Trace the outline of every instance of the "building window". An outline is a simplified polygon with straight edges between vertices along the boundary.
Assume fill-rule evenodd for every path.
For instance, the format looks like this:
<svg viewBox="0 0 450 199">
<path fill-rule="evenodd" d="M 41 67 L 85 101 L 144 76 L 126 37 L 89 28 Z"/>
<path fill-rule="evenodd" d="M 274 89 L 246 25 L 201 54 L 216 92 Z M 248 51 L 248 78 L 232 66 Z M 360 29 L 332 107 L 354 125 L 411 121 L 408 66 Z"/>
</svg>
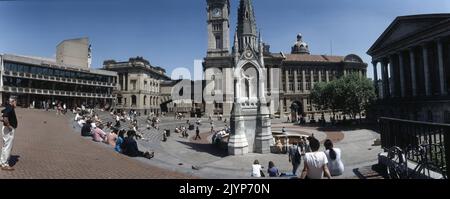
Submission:
<svg viewBox="0 0 450 199">
<path fill-rule="evenodd" d="M 250 84 L 248 79 L 245 79 L 245 92 L 244 96 L 248 98 L 246 99 L 250 99 Z"/>
<path fill-rule="evenodd" d="M 302 91 L 303 91 L 303 85 L 300 81 L 298 84 L 299 85 L 297 85 L 299 90 Z"/>
<path fill-rule="evenodd" d="M 136 88 L 137 80 L 131 80 L 132 90 L 136 90 Z"/>
<path fill-rule="evenodd" d="M 121 104 L 122 102 L 122 97 L 118 97 L 118 104 Z"/>
<path fill-rule="evenodd" d="M 148 96 L 144 96 L 143 103 L 144 107 L 146 105 L 147 97 Z"/>
<path fill-rule="evenodd" d="M 450 124 L 450 111 L 445 111 L 444 114 L 444 122 L 448 124 Z"/>
<path fill-rule="evenodd" d="M 222 49 L 222 41 L 221 36 L 217 35 L 215 36 L 216 44 L 216 49 Z"/>
<path fill-rule="evenodd" d="M 136 106 L 137 104 L 137 98 L 134 94 L 131 98 L 132 100 L 132 106 Z"/>
<path fill-rule="evenodd" d="M 222 25 L 220 24 L 213 24 L 213 31 L 222 31 Z"/>
<path fill-rule="evenodd" d="M 433 122 L 434 118 L 433 117 L 433 113 L 430 109 L 427 114 L 428 116 L 427 120 L 428 118 L 428 122 Z"/>
<path fill-rule="evenodd" d="M 289 84 L 289 89 L 290 91 L 294 91 L 294 84 L 292 83 Z"/>
<path fill-rule="evenodd" d="M 312 83 L 308 82 L 306 84 L 306 90 L 311 90 L 311 84 Z"/>
</svg>

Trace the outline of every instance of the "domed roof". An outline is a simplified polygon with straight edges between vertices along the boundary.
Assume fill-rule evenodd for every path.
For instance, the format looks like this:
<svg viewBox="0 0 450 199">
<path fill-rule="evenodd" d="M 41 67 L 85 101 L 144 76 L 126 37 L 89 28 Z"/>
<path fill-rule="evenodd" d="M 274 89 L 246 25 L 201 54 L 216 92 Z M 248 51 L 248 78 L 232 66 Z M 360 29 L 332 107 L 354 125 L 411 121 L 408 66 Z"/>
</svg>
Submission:
<svg viewBox="0 0 450 199">
<path fill-rule="evenodd" d="M 347 55 L 344 59 L 345 62 L 351 62 L 360 63 L 364 63 L 362 59 L 357 55 L 353 54 L 349 54 L 351 55 Z"/>
<path fill-rule="evenodd" d="M 309 47 L 307 43 L 302 40 L 302 38 L 303 38 L 301 33 L 300 32 L 297 36 L 297 40 L 293 47 L 292 48 L 292 54 L 310 54 Z"/>
</svg>

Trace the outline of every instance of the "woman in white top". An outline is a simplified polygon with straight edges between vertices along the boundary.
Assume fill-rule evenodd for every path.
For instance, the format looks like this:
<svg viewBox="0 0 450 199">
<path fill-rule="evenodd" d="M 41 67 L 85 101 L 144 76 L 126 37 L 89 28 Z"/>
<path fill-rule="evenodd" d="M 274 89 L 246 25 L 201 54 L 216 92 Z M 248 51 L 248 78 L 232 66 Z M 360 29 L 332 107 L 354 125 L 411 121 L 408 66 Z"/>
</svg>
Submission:
<svg viewBox="0 0 450 199">
<path fill-rule="evenodd" d="M 308 153 L 305 154 L 304 169 L 301 176 L 302 179 L 322 179 L 324 175 L 329 179 L 331 178 L 329 171 L 327 166 L 328 160 L 324 152 L 318 152 L 318 151 L 320 147 L 320 143 L 316 138 L 312 137 L 311 137 L 309 141 L 310 149 L 311 147 L 312 152 Z"/>
<path fill-rule="evenodd" d="M 330 171 L 331 176 L 339 176 L 343 174 L 344 170 L 344 165 L 341 159 L 341 150 L 338 148 L 333 148 L 333 144 L 331 140 L 329 140 L 329 139 L 325 141 L 324 145 L 326 149 L 325 153 L 327 157 L 328 161 L 328 167 Z"/>
<path fill-rule="evenodd" d="M 262 166 L 260 165 L 258 160 L 255 160 L 253 165 L 252 166 L 252 175 L 250 176 L 254 177 L 258 177 L 258 178 L 262 177 L 261 172 L 262 174 Z"/>
</svg>

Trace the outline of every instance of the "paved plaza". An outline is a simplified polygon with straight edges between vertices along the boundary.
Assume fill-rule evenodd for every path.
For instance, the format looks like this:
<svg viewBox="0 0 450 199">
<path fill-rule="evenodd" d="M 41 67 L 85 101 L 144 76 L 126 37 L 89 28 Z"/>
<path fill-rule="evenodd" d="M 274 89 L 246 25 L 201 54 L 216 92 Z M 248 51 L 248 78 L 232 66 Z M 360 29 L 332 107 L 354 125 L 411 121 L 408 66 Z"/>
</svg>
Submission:
<svg viewBox="0 0 450 199">
<path fill-rule="evenodd" d="M 204 178 L 223 179 L 250 178 L 251 168 L 252 163 L 256 158 L 266 169 L 269 161 L 273 161 L 281 172 L 289 173 L 292 169 L 286 154 L 251 154 L 244 156 L 227 156 L 226 150 L 218 148 L 211 144 L 210 123 L 204 118 L 200 128 L 202 140 L 193 140 L 195 132 L 191 130 L 189 138 L 181 138 L 179 134 L 174 134 L 174 128 L 186 124 L 187 118 L 183 120 L 176 120 L 172 117 L 162 118 L 160 129 L 145 130 L 145 118 L 138 118 L 139 128 L 144 134 L 144 139 L 138 142 L 140 149 L 154 151 L 156 157 L 150 160 L 139 158 L 130 158 L 114 152 L 113 148 L 101 143 L 96 143 L 87 138 L 82 138 L 78 128 L 73 128 L 71 112 L 64 116 L 58 116 L 53 112 L 29 109 L 16 109 L 19 117 L 19 126 L 16 135 L 12 161 L 16 170 L 12 172 L 0 171 L 0 178 L 50 179 L 61 178 L 77 179 L 82 178 L 120 179 L 125 178 L 148 178 L 152 179 L 171 178 Z M 280 131 L 284 126 L 289 133 L 315 136 L 322 142 L 326 139 L 332 139 L 335 143 L 335 147 L 342 149 L 342 158 L 346 167 L 345 175 L 338 177 L 346 179 L 363 178 L 367 175 L 374 176 L 371 166 L 376 164 L 378 155 L 382 151 L 380 146 L 373 146 L 375 140 L 379 138 L 379 134 L 367 129 L 318 129 L 314 127 L 302 127 L 291 124 L 284 124 L 280 121 L 274 119 L 272 131 Z M 171 135 L 166 143 L 161 141 L 163 137 L 162 133 L 163 129 L 171 129 Z M 101 112 L 100 117 L 108 122 L 113 120 L 107 112 Z M 225 126 L 224 122 L 214 121 L 214 127 L 219 129 Z M 300 166 L 299 173 L 304 166 Z M 190 119 L 193 124 L 195 119 Z"/>
<path fill-rule="evenodd" d="M 154 179 L 181 178 L 185 179 L 194 178 L 193 176 L 159 168 L 119 154 L 115 153 L 113 149 L 104 144 L 99 144 L 95 143 L 89 139 L 82 138 L 79 132 L 74 132 L 70 125 L 68 125 L 69 114 L 66 116 L 58 116 L 53 112 L 47 112 L 40 110 L 16 109 L 19 122 L 19 126 L 16 132 L 12 154 L 12 164 L 16 170 L 12 172 L 0 171 L 0 179 L 112 179 Z"/>
</svg>

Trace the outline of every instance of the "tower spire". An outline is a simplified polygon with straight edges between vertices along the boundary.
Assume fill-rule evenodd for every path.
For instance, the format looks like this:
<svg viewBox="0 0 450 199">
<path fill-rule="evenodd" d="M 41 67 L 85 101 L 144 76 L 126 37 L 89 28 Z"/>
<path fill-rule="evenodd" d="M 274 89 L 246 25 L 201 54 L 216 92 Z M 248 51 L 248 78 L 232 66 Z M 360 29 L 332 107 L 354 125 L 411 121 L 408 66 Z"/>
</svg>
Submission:
<svg viewBox="0 0 450 199">
<path fill-rule="evenodd" d="M 237 31 L 239 43 L 239 52 L 242 52 L 244 48 L 248 47 L 246 46 L 251 46 L 252 48 L 257 49 L 257 32 L 256 21 L 253 7 L 252 0 L 240 0 L 240 5 L 238 11 L 238 18 Z"/>
</svg>

